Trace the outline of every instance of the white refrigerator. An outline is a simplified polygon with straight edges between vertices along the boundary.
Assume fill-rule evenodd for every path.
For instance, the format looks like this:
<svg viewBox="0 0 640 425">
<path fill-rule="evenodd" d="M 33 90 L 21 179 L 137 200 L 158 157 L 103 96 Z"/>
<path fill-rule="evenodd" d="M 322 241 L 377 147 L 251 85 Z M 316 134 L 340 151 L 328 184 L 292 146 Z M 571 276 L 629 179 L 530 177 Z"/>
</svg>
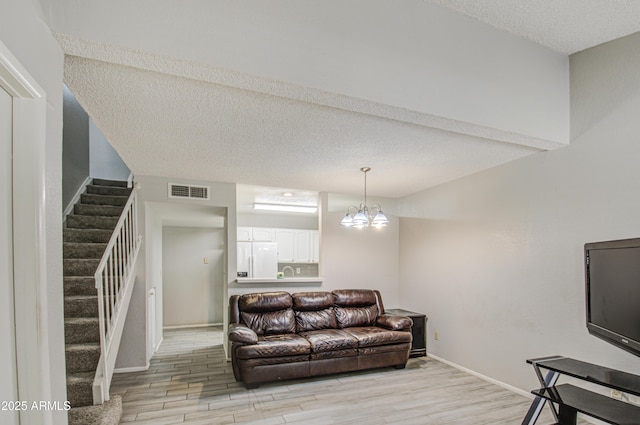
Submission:
<svg viewBox="0 0 640 425">
<path fill-rule="evenodd" d="M 242 241 L 237 243 L 238 248 L 237 263 L 237 276 L 240 278 L 265 279 L 275 279 L 277 276 L 277 242 L 248 242 Z"/>
</svg>

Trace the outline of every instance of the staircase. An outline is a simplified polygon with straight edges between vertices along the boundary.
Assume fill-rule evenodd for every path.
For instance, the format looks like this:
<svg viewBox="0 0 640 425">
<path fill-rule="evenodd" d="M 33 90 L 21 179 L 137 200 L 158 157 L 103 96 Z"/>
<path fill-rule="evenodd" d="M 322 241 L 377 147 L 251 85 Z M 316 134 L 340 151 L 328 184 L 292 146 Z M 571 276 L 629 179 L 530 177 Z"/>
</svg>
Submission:
<svg viewBox="0 0 640 425">
<path fill-rule="evenodd" d="M 93 405 L 93 383 L 100 356 L 100 335 L 98 299 L 94 275 L 120 216 L 131 192 L 126 182 L 94 179 L 86 188 L 86 193 L 82 194 L 80 200 L 74 207 L 73 213 L 67 216 L 63 239 L 65 340 L 67 383 L 67 398 L 73 408 Z M 112 400 L 109 404 L 121 408 L 120 400 Z M 70 413 L 69 417 L 78 416 L 77 412 Z M 117 424 L 120 418 L 117 414 L 117 420 L 113 423 Z M 81 423 L 88 423 L 86 417 Z"/>
</svg>

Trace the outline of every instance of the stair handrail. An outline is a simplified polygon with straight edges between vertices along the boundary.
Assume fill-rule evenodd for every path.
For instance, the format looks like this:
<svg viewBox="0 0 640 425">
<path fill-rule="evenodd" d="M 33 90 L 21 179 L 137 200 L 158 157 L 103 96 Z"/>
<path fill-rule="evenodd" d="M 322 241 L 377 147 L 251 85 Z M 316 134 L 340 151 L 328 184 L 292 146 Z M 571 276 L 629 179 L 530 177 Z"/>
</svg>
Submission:
<svg viewBox="0 0 640 425">
<path fill-rule="evenodd" d="M 142 236 L 138 234 L 138 208 L 137 193 L 139 186 L 136 182 L 131 192 L 118 221 L 95 273 L 95 285 L 98 297 L 98 305 L 100 337 L 100 357 L 93 385 L 93 404 L 101 404 L 109 400 L 109 392 L 113 372 L 135 278 L 135 266 L 141 243 Z"/>
</svg>

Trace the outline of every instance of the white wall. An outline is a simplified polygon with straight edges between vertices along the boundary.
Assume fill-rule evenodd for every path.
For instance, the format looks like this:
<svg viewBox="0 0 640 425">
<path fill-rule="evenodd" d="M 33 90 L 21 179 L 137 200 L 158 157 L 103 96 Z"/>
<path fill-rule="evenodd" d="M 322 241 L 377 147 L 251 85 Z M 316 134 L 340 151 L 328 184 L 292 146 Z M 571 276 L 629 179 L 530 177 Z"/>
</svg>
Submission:
<svg viewBox="0 0 640 425">
<path fill-rule="evenodd" d="M 124 181 L 128 179 L 130 174 L 130 170 L 95 124 L 93 120 L 89 119 L 89 134 L 90 156 L 90 175 L 94 178 L 98 178 Z"/>
<path fill-rule="evenodd" d="M 228 302 L 223 297 L 223 274 L 225 255 L 225 228 L 184 227 L 164 226 L 162 231 L 163 243 L 162 281 L 163 291 L 163 322 L 165 327 L 175 327 L 219 324 L 223 323 L 223 305 Z"/>
<path fill-rule="evenodd" d="M 572 122 L 579 124 L 580 130 L 570 146 L 551 152 L 537 154 L 433 189 L 401 200 L 398 211 L 404 218 L 400 220 L 400 297 L 402 306 L 428 314 L 428 352 L 485 375 L 527 391 L 538 385 L 531 367 L 524 363 L 527 358 L 558 354 L 577 358 L 636 373 L 640 367 L 640 359 L 589 335 L 585 325 L 583 246 L 585 242 L 636 237 L 640 236 L 640 170 L 638 166 L 640 123 L 636 117 L 640 105 L 640 55 L 631 55 L 640 43 L 640 33 L 578 53 L 571 58 Z M 603 85 L 625 96 L 601 96 Z M 440 340 L 433 340 L 436 329 Z"/>
<path fill-rule="evenodd" d="M 62 183 L 63 199 L 62 205 L 65 209 L 70 208 L 69 204 L 73 201 L 76 194 L 90 175 L 89 118 L 86 112 L 82 108 L 69 89 L 65 85 L 63 91 L 64 95 L 63 112 L 63 179 Z"/>
<path fill-rule="evenodd" d="M 34 206 L 34 211 L 25 211 L 23 217 L 33 217 L 33 232 L 39 239 L 38 252 L 30 252 L 30 268 L 38 273 L 38 288 L 33 288 L 40 300 L 37 309 L 41 316 L 32 318 L 42 327 L 31 329 L 31 335 L 21 335 L 20 338 L 36 338 L 44 344 L 38 348 L 43 356 L 39 365 L 29 365 L 30 383 L 38 381 L 38 388 L 33 393 L 62 403 L 66 398 L 63 315 L 62 256 L 62 192 L 61 188 L 62 174 L 62 99 L 63 55 L 42 18 L 44 13 L 37 1 L 7 0 L 2 2 L 2 12 L 0 16 L 0 40 L 41 88 L 45 97 L 33 102 L 45 102 L 43 114 L 30 122 L 34 137 L 29 140 L 39 152 L 32 152 L 31 157 L 42 157 L 42 166 L 29 179 L 36 179 L 36 188 L 27 180 L 15 182 L 21 193 L 35 196 L 30 201 Z M 66 412 L 34 412 L 29 414 L 34 418 L 38 417 L 40 423 L 66 424 Z M 33 281 L 17 282 L 23 289 L 32 287 Z M 25 106 L 26 111 L 33 105 Z"/>
<path fill-rule="evenodd" d="M 569 138 L 568 77 L 568 61 L 566 56 L 441 7 L 418 0 L 403 0 L 402 7 L 390 0 L 324 0 L 279 0 L 267 2 L 256 0 L 236 2 L 189 0 L 94 1 L 58 0 L 53 10 L 52 28 L 59 33 L 199 62 L 286 82 L 427 113 L 440 118 L 446 118 L 567 144 Z"/>
</svg>

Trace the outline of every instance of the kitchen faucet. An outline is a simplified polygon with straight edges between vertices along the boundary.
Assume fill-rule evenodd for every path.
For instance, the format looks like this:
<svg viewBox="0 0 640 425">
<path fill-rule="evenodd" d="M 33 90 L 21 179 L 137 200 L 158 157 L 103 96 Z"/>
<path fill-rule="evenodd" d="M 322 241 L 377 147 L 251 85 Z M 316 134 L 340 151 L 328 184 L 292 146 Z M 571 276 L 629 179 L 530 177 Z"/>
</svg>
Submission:
<svg viewBox="0 0 640 425">
<path fill-rule="evenodd" d="M 283 276 L 284 278 L 284 273 L 287 269 L 291 270 L 292 276 L 293 277 L 295 277 L 295 273 L 292 267 L 290 266 L 284 266 L 282 269 Z"/>
</svg>

